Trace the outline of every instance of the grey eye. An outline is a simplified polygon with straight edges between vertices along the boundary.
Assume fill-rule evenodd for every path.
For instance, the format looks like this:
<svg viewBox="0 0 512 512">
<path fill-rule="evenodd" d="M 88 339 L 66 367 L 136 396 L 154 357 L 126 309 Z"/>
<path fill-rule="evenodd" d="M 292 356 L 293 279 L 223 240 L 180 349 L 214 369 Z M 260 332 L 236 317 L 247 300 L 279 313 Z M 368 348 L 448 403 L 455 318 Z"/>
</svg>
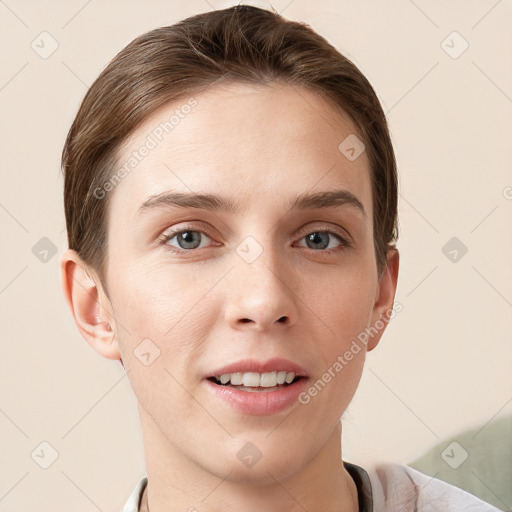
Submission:
<svg viewBox="0 0 512 512">
<path fill-rule="evenodd" d="M 180 249 L 196 249 L 201 247 L 202 238 L 209 240 L 208 236 L 201 232 L 196 230 L 185 230 L 168 237 L 166 243 L 169 245 L 176 247 Z M 170 243 L 173 239 L 179 244 L 177 245 Z"/>
</svg>

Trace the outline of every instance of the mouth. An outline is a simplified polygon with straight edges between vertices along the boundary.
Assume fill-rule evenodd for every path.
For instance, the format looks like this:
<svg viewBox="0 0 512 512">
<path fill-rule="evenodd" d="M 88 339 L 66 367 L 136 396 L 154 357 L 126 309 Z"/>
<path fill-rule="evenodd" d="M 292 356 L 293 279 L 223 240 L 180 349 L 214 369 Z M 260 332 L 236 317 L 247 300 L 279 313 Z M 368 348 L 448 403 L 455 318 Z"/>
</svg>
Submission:
<svg viewBox="0 0 512 512">
<path fill-rule="evenodd" d="M 241 391 L 252 392 L 272 392 L 292 385 L 305 377 L 297 375 L 293 372 L 282 371 L 277 371 L 260 373 L 258 372 L 242 372 L 226 373 L 221 375 L 213 376 L 206 379 L 220 386 L 234 388 Z"/>
<path fill-rule="evenodd" d="M 250 359 L 236 362 L 217 369 L 204 377 L 208 390 L 219 401 L 230 408 L 249 415 L 269 415 L 276 414 L 297 405 L 299 394 L 306 389 L 309 376 L 305 369 L 294 363 L 285 359 L 275 358 L 264 362 L 258 362 Z"/>
</svg>

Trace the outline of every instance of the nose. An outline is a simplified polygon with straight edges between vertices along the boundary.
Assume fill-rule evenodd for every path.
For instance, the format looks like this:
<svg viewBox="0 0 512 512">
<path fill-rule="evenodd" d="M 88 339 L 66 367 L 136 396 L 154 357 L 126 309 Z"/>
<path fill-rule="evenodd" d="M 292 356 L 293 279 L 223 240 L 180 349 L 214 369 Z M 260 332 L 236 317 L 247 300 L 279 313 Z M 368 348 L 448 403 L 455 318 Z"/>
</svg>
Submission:
<svg viewBox="0 0 512 512">
<path fill-rule="evenodd" d="M 263 331 L 278 328 L 290 327 L 296 323 L 298 315 L 297 304 L 298 298 L 291 283 L 293 270 L 283 262 L 278 265 L 274 256 L 268 255 L 270 251 L 266 249 L 253 263 L 247 263 L 241 259 L 235 262 L 235 267 L 230 273 L 228 298 L 225 308 L 225 317 L 227 322 L 233 329 L 242 330 Z"/>
</svg>

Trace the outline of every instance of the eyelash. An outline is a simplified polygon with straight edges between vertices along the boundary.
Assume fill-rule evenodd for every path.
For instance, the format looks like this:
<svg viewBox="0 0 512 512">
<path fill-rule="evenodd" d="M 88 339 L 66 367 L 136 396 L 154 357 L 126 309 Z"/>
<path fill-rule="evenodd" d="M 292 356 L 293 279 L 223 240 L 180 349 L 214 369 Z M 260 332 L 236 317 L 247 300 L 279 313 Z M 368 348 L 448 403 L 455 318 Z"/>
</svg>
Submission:
<svg viewBox="0 0 512 512">
<path fill-rule="evenodd" d="M 188 232 L 196 232 L 205 235 L 211 239 L 213 239 L 213 237 L 206 228 L 198 229 L 192 226 L 185 226 L 184 228 L 168 233 L 163 233 L 158 240 L 160 246 L 165 246 L 165 249 L 178 254 L 190 253 L 201 249 L 202 248 L 188 249 L 181 249 L 174 246 L 171 246 L 167 243 L 178 235 Z M 345 250 L 352 247 L 352 243 L 350 239 L 330 229 L 324 228 L 326 229 L 315 229 L 305 232 L 298 240 L 302 240 L 307 236 L 314 233 L 324 233 L 335 237 L 340 243 L 338 247 L 327 249 L 317 249 L 305 248 L 316 253 L 325 253 L 329 254 L 334 251 Z"/>
</svg>

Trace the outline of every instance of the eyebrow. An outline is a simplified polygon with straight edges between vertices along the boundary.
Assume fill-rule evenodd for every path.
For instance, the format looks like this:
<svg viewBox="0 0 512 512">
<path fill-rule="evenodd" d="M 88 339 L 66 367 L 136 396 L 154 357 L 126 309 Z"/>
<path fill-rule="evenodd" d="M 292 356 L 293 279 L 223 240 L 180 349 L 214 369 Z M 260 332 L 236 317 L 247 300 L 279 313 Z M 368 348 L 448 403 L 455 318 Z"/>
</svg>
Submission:
<svg viewBox="0 0 512 512">
<path fill-rule="evenodd" d="M 228 198 L 213 194 L 201 194 L 167 191 L 149 197 L 138 209 L 136 216 L 140 215 L 150 210 L 164 206 L 183 208 L 193 208 L 204 209 L 214 211 L 222 211 L 227 213 L 236 214 L 242 211 L 240 204 L 235 202 Z M 299 196 L 289 204 L 289 210 L 297 209 L 302 210 L 328 208 L 346 205 L 352 206 L 359 210 L 363 217 L 366 218 L 366 213 L 362 204 L 356 196 L 347 190 L 337 190 L 325 191 L 314 193 L 304 193 Z"/>
</svg>

